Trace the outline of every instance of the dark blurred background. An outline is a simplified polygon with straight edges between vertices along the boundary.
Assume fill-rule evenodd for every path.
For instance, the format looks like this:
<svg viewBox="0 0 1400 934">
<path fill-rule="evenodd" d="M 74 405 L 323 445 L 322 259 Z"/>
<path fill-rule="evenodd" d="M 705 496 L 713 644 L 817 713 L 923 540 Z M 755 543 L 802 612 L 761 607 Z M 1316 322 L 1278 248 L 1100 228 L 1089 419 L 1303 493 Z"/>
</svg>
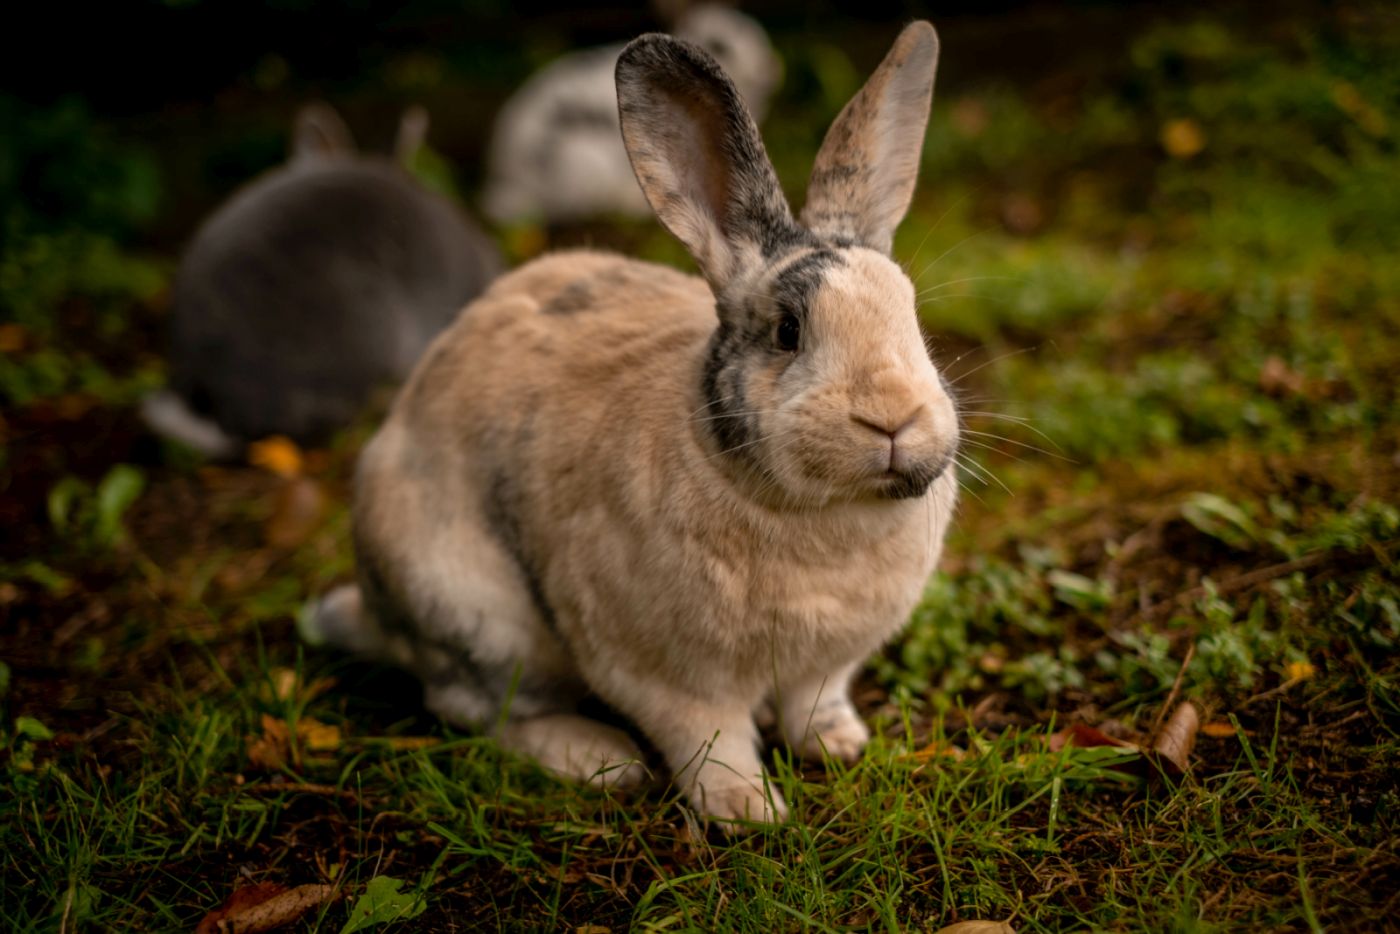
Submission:
<svg viewBox="0 0 1400 934">
<path fill-rule="evenodd" d="M 35 222 L 84 212 L 93 224 L 166 244 L 178 241 L 227 190 L 284 157 L 290 114 L 307 99 L 327 98 L 343 111 L 364 147 L 385 147 L 404 104 L 425 103 L 433 117 L 431 139 L 468 193 L 480 182 L 481 156 L 496 108 L 532 71 L 570 49 L 619 40 L 663 25 L 657 9 L 648 5 L 356 0 L 275 0 L 173 0 L 28 6 L 0 40 L 0 200 L 24 203 Z M 932 17 L 944 40 L 938 92 L 941 99 L 992 81 L 1046 99 L 1087 95 L 1098 81 L 1118 79 L 1133 37 L 1152 23 L 1171 24 L 1203 14 L 1252 35 L 1312 31 L 1320 41 L 1346 43 L 1346 31 L 1386 12 L 1382 3 L 1340 11 L 1315 3 L 1009 2 L 766 2 L 743 5 L 768 28 L 788 68 L 774 113 L 780 123 L 811 125 L 805 135 L 818 138 L 823 126 L 807 110 L 829 111 L 881 54 L 900 23 L 916 17 Z"/>
</svg>

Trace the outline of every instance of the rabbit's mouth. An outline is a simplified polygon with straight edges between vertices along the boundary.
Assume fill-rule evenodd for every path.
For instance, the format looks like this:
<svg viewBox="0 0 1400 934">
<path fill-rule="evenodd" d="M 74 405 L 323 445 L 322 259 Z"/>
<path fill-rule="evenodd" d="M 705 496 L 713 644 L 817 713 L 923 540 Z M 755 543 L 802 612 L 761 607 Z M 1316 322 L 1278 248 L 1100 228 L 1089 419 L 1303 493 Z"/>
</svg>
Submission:
<svg viewBox="0 0 1400 934">
<path fill-rule="evenodd" d="M 922 497 L 933 483 L 949 468 L 953 460 L 953 451 L 948 451 L 936 460 L 910 462 L 897 469 L 892 467 L 884 471 L 878 480 L 877 493 L 881 498 L 895 500 L 911 499 Z"/>
</svg>

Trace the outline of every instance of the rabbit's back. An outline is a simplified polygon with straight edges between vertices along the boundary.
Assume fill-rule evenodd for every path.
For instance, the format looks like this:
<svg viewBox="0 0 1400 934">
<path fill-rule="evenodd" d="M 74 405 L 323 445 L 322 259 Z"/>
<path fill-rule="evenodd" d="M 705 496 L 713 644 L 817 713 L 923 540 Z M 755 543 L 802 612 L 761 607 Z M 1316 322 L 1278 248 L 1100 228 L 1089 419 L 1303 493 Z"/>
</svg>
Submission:
<svg viewBox="0 0 1400 934">
<path fill-rule="evenodd" d="M 274 433 L 315 440 L 349 421 L 375 385 L 403 379 L 427 344 L 493 276 L 496 263 L 493 248 L 449 202 L 422 189 L 389 162 L 341 159 L 291 166 L 270 173 L 239 192 L 200 229 L 186 256 L 176 282 L 172 383 L 178 393 L 233 434 L 248 438 Z"/>
</svg>

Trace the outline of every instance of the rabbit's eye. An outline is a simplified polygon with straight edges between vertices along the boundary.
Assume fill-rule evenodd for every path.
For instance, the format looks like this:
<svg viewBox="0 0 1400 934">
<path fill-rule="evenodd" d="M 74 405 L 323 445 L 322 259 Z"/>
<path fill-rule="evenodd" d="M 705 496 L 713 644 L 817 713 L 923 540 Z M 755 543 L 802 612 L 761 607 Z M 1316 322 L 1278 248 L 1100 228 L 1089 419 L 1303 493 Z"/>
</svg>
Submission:
<svg viewBox="0 0 1400 934">
<path fill-rule="evenodd" d="M 778 349 L 787 352 L 796 352 L 798 349 L 801 331 L 799 319 L 793 313 L 785 313 L 780 320 L 775 331 L 775 343 Z"/>
</svg>

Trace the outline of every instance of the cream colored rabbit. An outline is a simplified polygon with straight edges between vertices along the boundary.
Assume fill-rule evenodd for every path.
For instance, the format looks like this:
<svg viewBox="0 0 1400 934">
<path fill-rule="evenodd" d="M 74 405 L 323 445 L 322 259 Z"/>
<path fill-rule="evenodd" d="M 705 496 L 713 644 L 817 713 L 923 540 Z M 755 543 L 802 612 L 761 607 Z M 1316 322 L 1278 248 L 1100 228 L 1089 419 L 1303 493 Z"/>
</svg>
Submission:
<svg viewBox="0 0 1400 934">
<path fill-rule="evenodd" d="M 423 678 L 429 707 L 452 722 L 496 726 L 501 742 L 571 776 L 623 783 L 641 776 L 638 750 L 626 733 L 579 715 L 576 703 L 590 691 L 630 718 L 654 744 L 699 811 L 718 820 L 781 818 L 786 804 L 765 784 L 754 714 L 771 704 L 786 740 L 805 756 L 857 757 L 870 736 L 848 698 L 849 681 L 864 659 L 901 629 L 934 567 L 954 504 L 958 417 L 920 336 L 912 283 L 887 253 L 914 188 L 939 47 L 931 25 L 919 21 L 906 28 L 867 85 L 840 114 L 819 154 L 800 222 L 790 214 L 754 124 L 733 85 L 702 49 L 663 35 L 642 36 L 627 47 L 616 66 L 622 130 L 639 181 L 662 222 L 690 249 L 705 278 L 596 251 L 561 253 L 538 260 L 493 284 L 430 349 L 360 462 L 354 514 L 360 582 L 329 594 L 308 624 L 314 636 L 398 661 Z"/>
</svg>

